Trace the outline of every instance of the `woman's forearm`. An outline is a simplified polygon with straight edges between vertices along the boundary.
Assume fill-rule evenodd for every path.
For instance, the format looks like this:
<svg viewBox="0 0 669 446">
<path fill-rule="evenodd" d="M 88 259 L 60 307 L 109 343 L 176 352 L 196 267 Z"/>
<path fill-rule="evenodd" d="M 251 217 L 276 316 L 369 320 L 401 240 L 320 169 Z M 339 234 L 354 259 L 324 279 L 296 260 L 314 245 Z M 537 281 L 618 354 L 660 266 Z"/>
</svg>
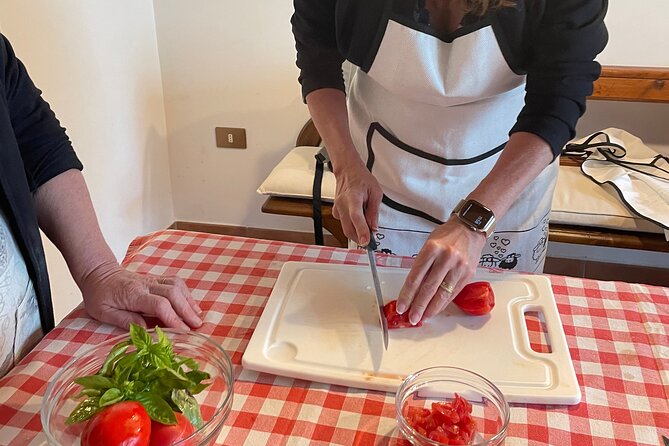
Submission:
<svg viewBox="0 0 669 446">
<path fill-rule="evenodd" d="M 354 146 L 350 133 L 345 93 L 336 89 L 327 88 L 314 91 L 307 95 L 306 100 L 313 121 L 326 146 L 331 159 L 335 175 L 353 165 L 362 164 L 362 161 Z"/>
<path fill-rule="evenodd" d="M 553 154 L 548 143 L 538 136 L 531 133 L 519 132 L 512 134 L 500 157 L 491 171 L 467 197 L 480 202 L 492 210 L 498 220 L 503 217 L 527 185 L 541 173 L 545 167 L 549 165 L 553 159 Z"/>
</svg>

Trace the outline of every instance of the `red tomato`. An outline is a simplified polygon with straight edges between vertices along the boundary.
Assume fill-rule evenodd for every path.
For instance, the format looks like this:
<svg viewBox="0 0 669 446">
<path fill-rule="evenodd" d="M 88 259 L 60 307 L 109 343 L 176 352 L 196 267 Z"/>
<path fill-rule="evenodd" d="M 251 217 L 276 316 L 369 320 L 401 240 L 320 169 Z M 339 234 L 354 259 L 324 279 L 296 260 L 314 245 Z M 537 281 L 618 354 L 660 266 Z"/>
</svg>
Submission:
<svg viewBox="0 0 669 446">
<path fill-rule="evenodd" d="M 387 322 L 389 330 L 390 329 L 413 327 L 418 327 L 422 326 L 422 321 L 419 321 L 416 325 L 412 325 L 409 320 L 409 312 L 407 311 L 403 314 L 399 314 L 396 309 L 397 301 L 395 300 L 386 304 L 384 308 L 384 312 Z"/>
<path fill-rule="evenodd" d="M 82 434 L 81 446 L 148 446 L 151 433 L 151 419 L 142 405 L 135 401 L 125 401 L 110 406 L 93 417 L 86 425 Z"/>
<path fill-rule="evenodd" d="M 472 315 L 484 315 L 490 313 L 495 304 L 494 294 L 489 282 L 474 282 L 465 286 L 454 299 L 453 302 L 463 311 Z"/>
<path fill-rule="evenodd" d="M 166 425 L 152 420 L 150 446 L 168 446 L 173 444 L 190 436 L 195 430 L 193 426 L 183 414 L 176 412 L 177 424 L 175 425 Z M 190 446 L 189 442 L 184 444 Z"/>
<path fill-rule="evenodd" d="M 445 445 L 464 445 L 469 443 L 476 429 L 476 423 L 471 417 L 472 405 L 466 400 L 455 393 L 455 398 L 448 402 L 436 402 L 431 405 L 431 410 L 420 407 L 405 406 L 404 417 L 413 428 L 422 435 L 430 439 Z"/>
</svg>

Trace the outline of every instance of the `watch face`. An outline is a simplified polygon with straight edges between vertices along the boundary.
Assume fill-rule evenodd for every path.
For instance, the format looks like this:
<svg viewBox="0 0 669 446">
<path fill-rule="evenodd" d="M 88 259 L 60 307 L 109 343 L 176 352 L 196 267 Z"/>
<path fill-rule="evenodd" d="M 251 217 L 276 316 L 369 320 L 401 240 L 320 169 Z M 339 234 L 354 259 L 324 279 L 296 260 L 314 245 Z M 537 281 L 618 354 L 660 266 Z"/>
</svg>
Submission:
<svg viewBox="0 0 669 446">
<path fill-rule="evenodd" d="M 470 223 L 474 227 L 484 231 L 493 217 L 492 212 L 474 201 L 467 201 L 460 212 L 460 217 Z"/>
</svg>

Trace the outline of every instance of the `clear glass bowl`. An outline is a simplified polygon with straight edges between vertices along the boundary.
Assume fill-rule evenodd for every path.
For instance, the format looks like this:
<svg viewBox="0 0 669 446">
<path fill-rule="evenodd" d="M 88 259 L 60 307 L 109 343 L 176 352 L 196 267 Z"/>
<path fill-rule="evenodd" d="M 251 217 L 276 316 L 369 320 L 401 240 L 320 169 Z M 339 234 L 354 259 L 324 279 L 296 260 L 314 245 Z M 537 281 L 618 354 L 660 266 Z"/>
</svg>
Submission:
<svg viewBox="0 0 669 446">
<path fill-rule="evenodd" d="M 477 423 L 477 433 L 468 444 L 478 446 L 495 446 L 503 444 L 505 439 L 510 415 L 509 406 L 500 390 L 490 381 L 478 374 L 464 369 L 444 366 L 428 368 L 410 375 L 403 381 L 396 394 L 395 408 L 399 431 L 412 444 L 416 446 L 440 446 L 444 444 L 429 439 L 411 427 L 405 417 L 408 406 L 415 406 L 430 409 L 433 402 L 451 401 L 456 393 L 467 400 L 472 404 L 472 417 Z"/>
<path fill-rule="evenodd" d="M 210 374 L 209 386 L 195 397 L 200 405 L 204 425 L 189 437 L 175 445 L 202 446 L 213 444 L 232 408 L 234 374 L 231 360 L 221 346 L 208 337 L 194 332 L 183 332 L 167 329 L 163 329 L 172 343 L 176 354 L 191 357 L 199 363 L 200 369 Z M 41 407 L 41 421 L 49 446 L 73 446 L 80 445 L 80 437 L 86 422 L 68 425 L 64 422 L 82 398 L 74 399 L 81 387 L 73 382 L 74 378 L 97 373 L 113 346 L 129 338 L 129 335 L 121 335 L 106 341 L 90 349 L 69 361 L 57 373 L 48 385 Z M 153 337 L 154 330 L 149 330 Z"/>
</svg>

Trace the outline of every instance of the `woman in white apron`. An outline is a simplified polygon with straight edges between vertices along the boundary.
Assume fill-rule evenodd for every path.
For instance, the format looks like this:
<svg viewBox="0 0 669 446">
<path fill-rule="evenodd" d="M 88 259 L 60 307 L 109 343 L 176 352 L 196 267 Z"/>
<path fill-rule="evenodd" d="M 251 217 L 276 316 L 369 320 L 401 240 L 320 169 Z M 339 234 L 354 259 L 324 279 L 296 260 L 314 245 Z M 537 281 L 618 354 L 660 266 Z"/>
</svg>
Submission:
<svg viewBox="0 0 669 446">
<path fill-rule="evenodd" d="M 606 1 L 518 2 L 511 8 L 506 1 L 372 0 L 363 3 L 347 0 L 312 2 L 297 0 L 293 19 L 303 91 L 313 119 L 330 154 L 338 185 L 334 213 L 352 243 L 366 245 L 372 232 L 382 252 L 417 257 L 399 296 L 398 310 L 402 312 L 411 307 L 410 318 L 413 324 L 442 310 L 472 276 L 477 265 L 521 271 L 542 272 L 545 257 L 550 206 L 557 173 L 556 157 L 572 132 L 600 68 L 592 60 L 607 41 L 603 23 Z M 347 103 L 336 77 L 336 66 L 345 58 L 354 64 Z M 489 3 L 498 4 L 502 9 L 485 9 Z M 565 33 L 565 23 L 573 27 L 573 34 Z"/>
</svg>

